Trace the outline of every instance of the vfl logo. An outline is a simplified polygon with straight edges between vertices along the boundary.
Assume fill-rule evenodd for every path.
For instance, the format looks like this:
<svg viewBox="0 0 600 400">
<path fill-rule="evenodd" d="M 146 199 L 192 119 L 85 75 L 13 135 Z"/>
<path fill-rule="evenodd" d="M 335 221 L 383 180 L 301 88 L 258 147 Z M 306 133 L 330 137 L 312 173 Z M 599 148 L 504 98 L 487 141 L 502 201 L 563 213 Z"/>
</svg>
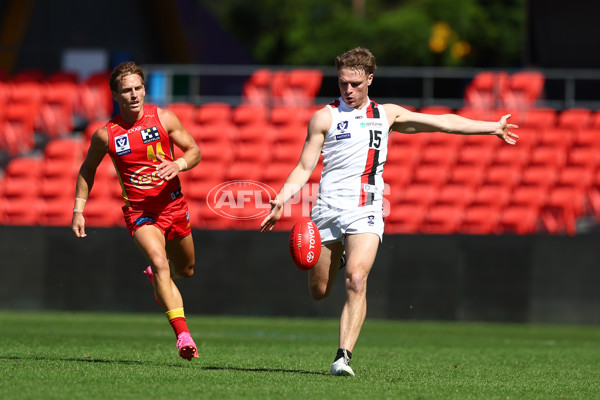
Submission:
<svg viewBox="0 0 600 400">
<path fill-rule="evenodd" d="M 160 140 L 160 134 L 156 126 L 153 127 L 144 129 L 141 132 L 143 143 L 146 144 Z"/>
<path fill-rule="evenodd" d="M 369 215 L 368 218 L 368 225 L 373 226 L 374 226 L 375 222 L 374 224 L 374 217 L 373 215 Z"/>
<path fill-rule="evenodd" d="M 347 129 L 348 129 L 348 121 L 343 121 L 337 124 L 337 130 L 342 131 L 342 132 Z"/>
<path fill-rule="evenodd" d="M 128 138 L 127 134 L 123 134 L 114 138 L 115 142 L 115 149 L 118 156 L 121 156 L 126 155 L 131 153 L 131 149 Z"/>
<path fill-rule="evenodd" d="M 154 166 L 144 166 L 133 173 L 130 179 L 132 185 L 137 188 L 146 190 L 151 189 L 157 187 L 161 185 L 165 182 L 163 179 L 159 178 L 157 174 L 158 172 Z"/>
</svg>

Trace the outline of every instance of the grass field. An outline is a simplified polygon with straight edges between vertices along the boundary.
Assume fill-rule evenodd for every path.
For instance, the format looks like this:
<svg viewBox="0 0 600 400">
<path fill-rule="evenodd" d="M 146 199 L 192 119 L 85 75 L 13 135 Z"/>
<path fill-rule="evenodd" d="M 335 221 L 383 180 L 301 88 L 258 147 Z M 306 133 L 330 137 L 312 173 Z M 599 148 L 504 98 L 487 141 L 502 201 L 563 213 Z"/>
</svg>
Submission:
<svg viewBox="0 0 600 400">
<path fill-rule="evenodd" d="M 351 361 L 357 377 L 331 377 L 328 369 L 336 352 L 338 321 L 330 319 L 302 319 L 188 316 L 188 323 L 199 348 L 200 358 L 189 362 L 178 357 L 173 332 L 162 314 L 46 313 L 0 311 L 0 399 L 382 399 L 600 399 L 600 328 L 588 326 L 543 326 L 496 324 L 415 322 L 367 320 Z"/>
</svg>

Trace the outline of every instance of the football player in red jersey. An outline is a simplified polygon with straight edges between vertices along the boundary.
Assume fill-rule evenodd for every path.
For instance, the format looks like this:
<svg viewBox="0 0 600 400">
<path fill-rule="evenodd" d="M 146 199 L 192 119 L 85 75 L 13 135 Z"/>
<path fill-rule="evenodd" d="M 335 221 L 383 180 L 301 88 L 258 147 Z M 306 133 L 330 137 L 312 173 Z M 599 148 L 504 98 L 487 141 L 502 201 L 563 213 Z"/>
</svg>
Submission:
<svg viewBox="0 0 600 400">
<path fill-rule="evenodd" d="M 117 66 L 110 75 L 110 87 L 120 113 L 93 134 L 87 155 L 78 173 L 72 223 L 72 229 L 78 238 L 86 237 L 85 226 L 85 204 L 93 185 L 96 170 L 107 153 L 111 157 L 121 184 L 124 202 L 123 211 L 127 226 L 135 242 L 150 264 L 144 272 L 153 285 L 155 298 L 164 311 L 177 337 L 177 346 L 180 356 L 188 360 L 198 357 L 197 348 L 189 332 L 184 313 L 182 297 L 172 278 L 188 278 L 192 276 L 195 262 L 195 255 L 187 204 L 183 196 L 178 175 L 200 163 L 201 154 L 198 146 L 174 113 L 166 109 L 144 105 L 145 91 L 143 69 L 130 60 Z M 184 152 L 179 159 L 174 159 L 174 145 Z"/>
</svg>

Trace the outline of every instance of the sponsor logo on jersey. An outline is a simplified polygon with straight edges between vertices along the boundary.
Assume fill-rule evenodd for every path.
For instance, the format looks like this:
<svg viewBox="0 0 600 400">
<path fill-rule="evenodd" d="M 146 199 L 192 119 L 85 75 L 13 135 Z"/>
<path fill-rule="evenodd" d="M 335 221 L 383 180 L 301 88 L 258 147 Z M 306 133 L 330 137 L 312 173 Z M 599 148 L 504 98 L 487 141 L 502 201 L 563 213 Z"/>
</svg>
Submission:
<svg viewBox="0 0 600 400">
<path fill-rule="evenodd" d="M 361 128 L 372 127 L 383 127 L 383 122 L 373 121 L 371 122 L 361 122 L 360 124 Z"/>
<path fill-rule="evenodd" d="M 368 184 L 364 184 L 363 187 L 363 191 L 367 193 L 377 193 L 377 187 L 374 185 Z"/>
<path fill-rule="evenodd" d="M 343 133 L 335 136 L 336 140 L 350 139 L 351 135 L 350 133 Z"/>
<path fill-rule="evenodd" d="M 143 143 L 146 144 L 160 140 L 160 134 L 157 127 L 153 126 L 154 127 L 143 129 L 141 132 Z"/>
<path fill-rule="evenodd" d="M 114 138 L 115 142 L 115 149 L 117 156 L 123 156 L 131 153 L 131 149 L 127 134 L 123 134 Z"/>
<path fill-rule="evenodd" d="M 134 187 L 145 190 L 154 188 L 162 185 L 165 181 L 158 176 L 158 172 L 154 166 L 144 166 L 133 173 L 130 178 L 130 182 Z"/>
</svg>

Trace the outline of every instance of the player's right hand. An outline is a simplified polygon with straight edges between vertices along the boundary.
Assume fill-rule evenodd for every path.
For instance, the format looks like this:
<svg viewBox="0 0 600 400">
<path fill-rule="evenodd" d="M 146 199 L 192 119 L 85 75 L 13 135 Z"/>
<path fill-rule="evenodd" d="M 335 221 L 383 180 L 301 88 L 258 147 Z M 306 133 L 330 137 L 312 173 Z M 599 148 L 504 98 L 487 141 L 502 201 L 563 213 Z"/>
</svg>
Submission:
<svg viewBox="0 0 600 400">
<path fill-rule="evenodd" d="M 74 212 L 76 213 L 73 213 L 72 225 L 72 229 L 76 236 L 77 237 L 82 238 L 87 236 L 85 232 L 85 218 L 83 217 L 83 213 L 79 212 Z"/>
<path fill-rule="evenodd" d="M 261 222 L 260 232 L 263 232 L 267 230 L 272 230 L 277 221 L 281 218 L 283 211 L 284 203 L 277 197 L 270 201 L 271 206 L 271 210 L 265 219 Z"/>
</svg>

